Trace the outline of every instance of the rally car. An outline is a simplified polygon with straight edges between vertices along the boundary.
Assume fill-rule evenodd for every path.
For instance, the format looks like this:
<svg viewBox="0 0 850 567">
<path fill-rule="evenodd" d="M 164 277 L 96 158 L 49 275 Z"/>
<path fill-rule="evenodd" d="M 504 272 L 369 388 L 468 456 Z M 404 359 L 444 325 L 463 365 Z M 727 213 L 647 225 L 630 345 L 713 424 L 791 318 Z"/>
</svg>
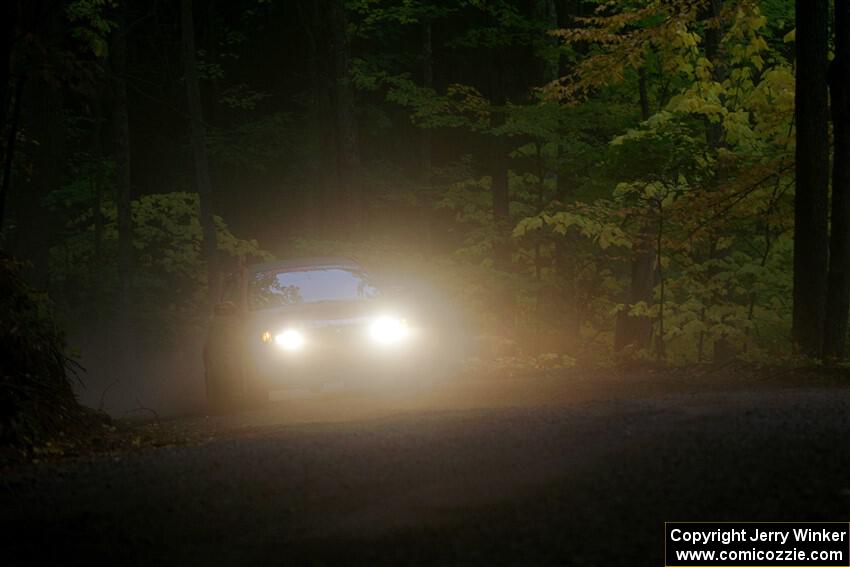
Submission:
<svg viewBox="0 0 850 567">
<path fill-rule="evenodd" d="M 214 404 L 265 400 L 270 391 L 294 387 L 320 389 L 328 382 L 382 387 L 424 384 L 446 376 L 458 361 L 458 343 L 452 323 L 440 319 L 439 310 L 397 285 L 383 285 L 356 261 L 345 258 L 315 258 L 268 263 L 243 268 L 226 279 L 221 299 L 214 309 L 204 350 L 205 377 L 208 399 Z"/>
</svg>

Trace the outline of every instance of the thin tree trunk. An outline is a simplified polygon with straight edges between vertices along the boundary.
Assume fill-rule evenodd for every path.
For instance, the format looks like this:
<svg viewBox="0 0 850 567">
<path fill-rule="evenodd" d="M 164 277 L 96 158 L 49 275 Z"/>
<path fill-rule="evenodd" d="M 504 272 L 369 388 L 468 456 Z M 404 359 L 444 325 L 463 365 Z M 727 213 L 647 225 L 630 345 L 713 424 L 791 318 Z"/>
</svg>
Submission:
<svg viewBox="0 0 850 567">
<path fill-rule="evenodd" d="M 850 34 L 850 0 L 835 0 L 835 56 L 830 69 L 830 87 L 834 146 L 832 192 L 832 205 L 826 311 L 830 316 L 825 320 L 824 337 L 824 357 L 832 359 L 843 359 L 845 355 L 846 336 L 850 303 Z"/>
<path fill-rule="evenodd" d="M 490 169 L 491 179 L 492 212 L 495 232 L 494 237 L 494 266 L 497 270 L 504 271 L 509 270 L 511 262 L 509 205 L 510 201 L 508 183 L 508 158 L 506 144 L 502 137 L 498 135 L 493 135 L 491 141 Z M 492 74 L 492 105 L 490 125 L 493 130 L 503 125 L 505 121 L 506 87 L 505 89 L 506 73 L 503 53 L 498 53 L 493 57 Z"/>
<path fill-rule="evenodd" d="M 505 279 L 498 277 L 497 272 L 508 272 L 511 268 L 511 251 L 509 206 L 510 200 L 508 182 L 508 149 L 504 137 L 492 133 L 489 137 L 489 170 L 491 177 L 491 190 L 493 229 L 493 263 L 495 270 L 493 282 L 492 308 L 497 317 L 500 333 L 506 336 L 512 335 L 515 329 L 516 317 L 514 292 Z M 508 78 L 505 49 L 497 48 L 492 57 L 491 74 L 491 103 L 490 128 L 494 130 L 505 124 L 505 109 L 507 97 L 506 83 Z"/>
<path fill-rule="evenodd" d="M 664 214 L 662 201 L 658 200 L 658 222 L 656 246 L 657 255 L 656 270 L 659 283 L 659 294 L 658 331 L 655 348 L 656 358 L 659 363 L 666 360 L 666 340 L 664 327 L 665 319 L 665 283 L 662 259 L 662 241 L 664 225 Z"/>
<path fill-rule="evenodd" d="M 432 38 L 432 23 L 430 19 L 426 17 L 421 24 L 422 41 L 421 46 L 422 87 L 426 89 L 433 89 L 433 83 Z M 428 128 L 423 128 L 421 132 L 420 145 L 420 174 L 423 182 L 426 186 L 430 185 L 432 158 L 432 131 Z"/>
<path fill-rule="evenodd" d="M 102 99 L 96 98 L 94 102 L 94 108 L 93 117 L 95 121 L 92 138 L 92 152 L 95 158 L 95 173 L 91 181 L 94 194 L 93 211 L 93 240 L 92 244 L 93 254 L 92 259 L 89 263 L 89 275 L 90 279 L 89 300 L 92 307 L 92 324 L 97 328 L 102 328 L 101 322 L 103 309 L 101 298 L 103 291 L 101 271 L 104 264 L 103 251 L 103 231 L 104 227 L 103 204 L 103 198 L 104 188 L 110 185 L 106 178 L 103 161 L 106 155 L 103 139 L 104 115 L 104 107 Z"/>
<path fill-rule="evenodd" d="M 66 140 L 64 107 L 65 103 L 62 89 L 44 78 L 32 78 L 26 86 L 28 97 L 22 101 L 22 126 L 37 142 L 32 151 L 32 172 L 25 188 L 23 182 L 16 191 L 15 202 L 20 205 L 16 218 L 18 222 L 19 254 L 32 262 L 26 276 L 29 282 L 38 289 L 47 291 L 50 281 L 50 246 L 55 225 L 51 221 L 51 212 L 43 201 L 49 193 L 63 186 Z M 49 29 L 59 29 L 60 21 L 48 23 Z"/>
<path fill-rule="evenodd" d="M 432 210 L 431 180 L 432 168 L 432 132 L 430 128 L 421 128 L 420 133 L 420 143 L 419 162 L 420 176 L 423 189 L 421 193 L 424 197 L 420 203 L 420 211 L 426 251 L 429 255 L 433 249 Z M 426 89 L 433 89 L 432 31 L 432 23 L 430 18 L 426 17 L 421 24 L 421 56 L 422 86 Z"/>
<path fill-rule="evenodd" d="M 726 77 L 726 71 L 722 54 L 722 39 L 724 31 L 722 17 L 722 10 L 723 0 L 711 0 L 705 7 L 703 16 L 706 21 L 705 58 L 712 63 L 712 77 L 715 82 L 722 84 Z M 705 116 L 704 123 L 706 143 L 715 153 L 725 145 L 725 132 L 723 124 L 719 121 L 715 122 Z M 713 341 L 713 363 L 722 363 L 734 359 L 737 354 L 737 349 L 724 333 Z M 727 174 L 723 165 L 718 165 L 714 173 L 710 189 L 715 190 L 723 185 L 723 180 Z M 728 255 L 728 250 L 718 250 L 715 242 L 711 242 L 708 260 L 714 260 Z M 708 278 L 716 275 L 717 269 L 708 271 Z"/>
<path fill-rule="evenodd" d="M 118 26 L 114 31 L 111 38 L 110 50 L 112 73 L 112 107 L 111 120 L 115 165 L 115 197 L 117 212 L 119 293 L 118 332 L 121 352 L 126 362 L 131 362 L 134 357 L 134 334 L 132 324 L 132 314 L 133 310 L 132 292 L 135 264 L 133 241 L 132 201 L 131 188 L 131 167 L 127 89 L 126 85 L 127 69 L 127 26 L 125 13 L 123 8 L 117 15 Z"/>
<path fill-rule="evenodd" d="M 15 143 L 17 138 L 22 102 L 22 98 L 25 82 L 25 77 L 20 77 L 17 83 L 14 96 L 12 100 L 12 109 L 10 122 L 8 128 L 7 138 L 3 153 L 3 162 L 2 183 L 0 183 L 0 231 L 2 230 L 5 218 L 5 210 L 7 198 L 10 191 L 12 174 L 15 152 Z M 0 123 L 0 131 L 2 131 L 2 123 Z"/>
<path fill-rule="evenodd" d="M 495 228 L 494 243 L 494 266 L 497 270 L 506 271 L 510 269 L 511 263 L 510 232 L 509 201 L 507 154 L 504 142 L 499 136 L 495 136 L 492 141 L 491 170 L 491 181 L 492 209 Z M 501 117 L 496 119 L 493 126 L 498 126 L 505 119 Z M 495 113 L 502 116 L 501 110 Z"/>
<path fill-rule="evenodd" d="M 195 52 L 195 39 L 192 0 L 181 0 L 181 21 L 184 75 L 187 91 L 187 99 L 190 118 L 190 129 L 193 154 L 196 190 L 199 198 L 200 219 L 203 237 L 202 250 L 207 269 L 207 276 L 209 292 L 209 301 L 212 306 L 218 297 L 219 277 L 217 236 L 214 221 L 212 199 L 212 188 L 206 144 L 206 131 L 203 117 L 197 71 Z"/>
<path fill-rule="evenodd" d="M 641 116 L 643 121 L 649 120 L 650 114 L 650 105 L 649 101 L 647 79 L 645 66 L 643 66 L 638 70 L 639 84 L 639 99 L 641 110 Z"/>
<path fill-rule="evenodd" d="M 627 295 L 626 310 L 631 309 L 635 304 L 643 302 L 650 306 L 653 300 L 652 296 L 654 286 L 656 262 L 655 236 L 651 225 L 648 221 L 645 227 L 641 230 L 632 248 L 632 253 L 629 290 Z M 625 311 L 621 311 L 618 315 L 615 328 L 614 349 L 618 352 L 630 346 L 636 349 L 644 349 L 649 346 L 652 333 L 652 319 L 647 316 L 634 316 Z"/>
<path fill-rule="evenodd" d="M 648 305 L 652 302 L 656 259 L 655 240 L 651 223 L 647 221 L 640 231 L 632 249 L 630 285 L 626 299 L 626 310 L 619 312 L 615 323 L 614 344 L 614 351 L 619 352 L 629 346 L 639 349 L 649 348 L 652 334 L 652 319 L 647 316 L 632 316 L 627 312 L 632 306 L 642 301 Z M 647 121 L 650 116 L 650 107 L 645 69 L 640 68 L 638 89 L 642 120 Z"/>
<path fill-rule="evenodd" d="M 6 125 L 7 114 L 10 109 L 12 97 L 12 67 L 13 43 L 16 30 L 18 10 L 17 2 L 2 2 L 0 6 L 0 134 L 2 134 Z"/>
<path fill-rule="evenodd" d="M 722 4 L 722 0 L 711 0 L 704 7 L 703 18 L 708 21 L 705 33 L 705 58 L 712 63 L 712 74 L 715 81 L 720 82 L 724 79 L 725 71 L 723 67 L 723 61 L 720 56 L 722 36 L 721 21 L 720 22 Z M 709 146 L 715 150 L 720 147 L 723 136 L 723 126 L 721 122 L 712 122 L 709 118 L 705 117 L 706 140 Z"/>
<path fill-rule="evenodd" d="M 310 234 L 315 237 L 331 237 L 329 229 L 332 220 L 329 216 L 334 197 L 329 188 L 337 186 L 335 160 L 331 150 L 335 147 L 330 83 L 328 69 L 329 54 L 326 43 L 319 40 L 325 33 L 323 15 L 325 3 L 313 0 L 301 0 L 297 5 L 305 36 L 309 55 L 308 78 L 311 103 L 309 110 L 311 129 L 315 136 L 311 141 L 311 145 L 314 161 L 313 181 L 306 199 L 306 205 Z"/>
<path fill-rule="evenodd" d="M 827 30 L 828 0 L 809 0 L 796 3 L 796 187 L 795 200 L 793 304 L 792 339 L 804 355 L 819 356 L 822 351 L 825 310 L 826 282 L 828 246 L 827 223 L 827 206 L 829 167 L 827 89 Z"/>
<path fill-rule="evenodd" d="M 576 236 L 567 235 L 555 241 L 555 264 L 562 292 L 563 309 L 561 313 L 565 320 L 566 342 L 567 350 L 573 350 L 577 348 L 580 337 L 581 321 L 579 316 L 581 309 L 576 279 L 575 258 L 572 252 Z M 574 0 L 554 0 L 555 18 L 555 28 L 567 28 L 575 25 L 575 17 L 582 15 L 581 2 Z M 569 146 L 558 144 L 557 148 L 559 165 L 556 174 L 556 198 L 567 204 L 573 197 L 568 175 L 560 166 Z M 562 77 L 569 75 L 573 70 L 574 60 L 563 50 L 559 50 L 559 57 L 557 63 L 557 76 Z M 576 48 L 582 53 L 585 49 L 583 43 Z"/>
<path fill-rule="evenodd" d="M 102 161 L 105 155 L 102 135 L 103 123 L 103 106 L 98 98 L 95 102 L 94 118 L 97 122 L 94 127 L 92 143 L 96 166 L 96 173 L 92 181 L 94 193 L 93 220 L 94 225 L 93 236 L 93 248 L 94 260 L 91 265 L 96 268 L 103 264 L 102 252 L 104 220 L 102 210 L 104 180 Z M 99 293 L 99 289 L 94 289 L 94 293 Z"/>
<path fill-rule="evenodd" d="M 350 47 L 347 35 L 347 19 L 343 0 L 331 0 L 329 13 L 330 31 L 334 72 L 334 101 L 335 105 L 337 164 L 339 183 L 339 191 L 337 207 L 340 207 L 340 226 L 336 227 L 343 230 L 343 236 L 361 237 L 363 217 L 363 197 L 360 182 L 360 155 L 354 103 L 354 93 L 351 81 Z"/>
</svg>

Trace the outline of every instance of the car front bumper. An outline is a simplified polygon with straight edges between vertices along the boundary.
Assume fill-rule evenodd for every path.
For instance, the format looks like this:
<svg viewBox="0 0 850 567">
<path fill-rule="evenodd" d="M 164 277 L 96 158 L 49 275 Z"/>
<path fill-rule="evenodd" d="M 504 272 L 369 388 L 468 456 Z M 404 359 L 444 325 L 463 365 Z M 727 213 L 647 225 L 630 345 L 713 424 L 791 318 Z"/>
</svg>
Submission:
<svg viewBox="0 0 850 567">
<path fill-rule="evenodd" d="M 389 381 L 404 381 L 422 372 L 427 365 L 430 347 L 421 335 L 398 344 L 378 345 L 365 340 L 308 340 L 302 349 L 288 351 L 273 343 L 255 345 L 249 352 L 248 368 L 254 381 L 265 388 L 311 386 L 327 382 L 366 383 L 383 383 Z"/>
</svg>

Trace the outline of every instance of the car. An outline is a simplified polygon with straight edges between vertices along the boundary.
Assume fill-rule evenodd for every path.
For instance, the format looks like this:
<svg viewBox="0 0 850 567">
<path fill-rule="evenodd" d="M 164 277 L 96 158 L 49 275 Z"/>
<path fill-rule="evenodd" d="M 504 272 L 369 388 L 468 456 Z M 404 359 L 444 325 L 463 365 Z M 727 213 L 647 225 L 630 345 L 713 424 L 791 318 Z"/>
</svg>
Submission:
<svg viewBox="0 0 850 567">
<path fill-rule="evenodd" d="M 379 388 L 421 386 L 448 375 L 459 364 L 458 341 L 452 338 L 457 330 L 448 317 L 441 320 L 440 309 L 400 286 L 383 284 L 358 262 L 348 258 L 330 257 L 282 261 L 244 267 L 226 279 L 221 298 L 211 318 L 204 350 L 205 377 L 208 400 L 216 406 L 266 400 L 270 391 L 291 388 L 321 389 L 327 382 Z"/>
</svg>

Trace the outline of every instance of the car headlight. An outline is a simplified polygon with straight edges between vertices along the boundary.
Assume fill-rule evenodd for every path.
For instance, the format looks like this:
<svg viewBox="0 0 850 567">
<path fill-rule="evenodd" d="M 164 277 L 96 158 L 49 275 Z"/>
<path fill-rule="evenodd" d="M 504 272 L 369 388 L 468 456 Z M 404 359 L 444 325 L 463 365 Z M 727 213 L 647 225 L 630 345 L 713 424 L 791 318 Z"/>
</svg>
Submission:
<svg viewBox="0 0 850 567">
<path fill-rule="evenodd" d="M 303 334 L 293 329 L 288 329 L 274 336 L 275 343 L 286 350 L 293 351 L 301 349 L 305 343 L 305 339 Z"/>
<path fill-rule="evenodd" d="M 405 320 L 393 317 L 385 316 L 377 318 L 373 321 L 370 327 L 370 336 L 377 342 L 384 344 L 393 344 L 404 340 L 409 335 L 409 329 Z"/>
</svg>

